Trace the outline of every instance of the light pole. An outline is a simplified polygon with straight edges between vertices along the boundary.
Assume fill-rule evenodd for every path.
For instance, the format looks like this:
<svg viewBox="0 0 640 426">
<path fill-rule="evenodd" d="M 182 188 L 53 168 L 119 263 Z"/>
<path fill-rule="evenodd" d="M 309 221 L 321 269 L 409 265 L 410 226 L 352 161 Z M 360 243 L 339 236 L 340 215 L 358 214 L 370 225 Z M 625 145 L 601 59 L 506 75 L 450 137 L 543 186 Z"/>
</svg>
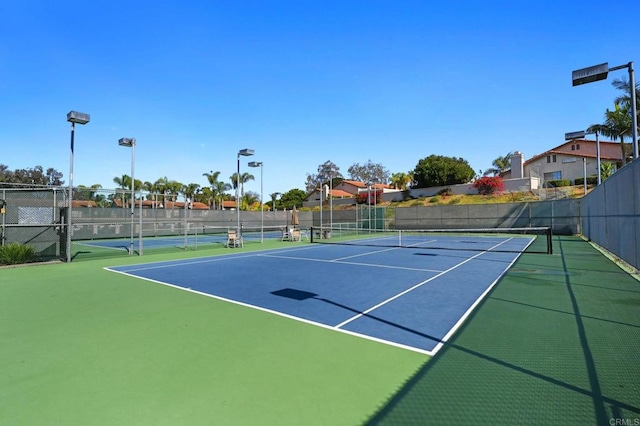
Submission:
<svg viewBox="0 0 640 426">
<path fill-rule="evenodd" d="M 74 150 L 74 141 L 75 123 L 83 125 L 90 121 L 90 115 L 88 114 L 74 111 L 70 111 L 67 115 L 67 121 L 71 123 L 70 159 L 69 187 L 68 192 L 67 226 L 66 262 L 71 262 L 71 240 L 72 224 L 71 220 L 72 212 L 73 184 L 73 172 Z"/>
<path fill-rule="evenodd" d="M 236 187 L 236 196 L 237 218 L 237 234 L 240 239 L 242 235 L 240 225 L 240 156 L 251 156 L 255 153 L 253 149 L 241 149 L 237 155 L 237 164 Z"/>
<path fill-rule="evenodd" d="M 136 142 L 135 138 L 122 138 L 117 142 L 121 146 L 130 147 L 132 155 L 131 158 L 131 214 L 130 212 L 131 220 L 130 245 L 129 250 L 129 255 L 132 255 L 134 251 L 133 247 L 134 245 L 134 226 L 135 204 L 135 176 L 134 178 L 135 170 L 135 148 Z"/>
<path fill-rule="evenodd" d="M 264 213 L 263 190 L 263 162 L 257 162 L 253 161 L 248 163 L 248 167 L 260 167 L 260 183 L 261 189 L 260 196 L 261 218 L 261 243 L 263 243 L 264 235 Z"/>
<path fill-rule="evenodd" d="M 572 85 L 575 86 L 606 79 L 609 71 L 613 71 L 625 68 L 628 69 L 629 76 L 632 123 L 633 155 L 634 159 L 638 159 L 638 132 L 637 134 L 638 123 L 636 105 L 635 77 L 634 74 L 633 61 L 626 64 L 610 68 L 607 63 L 597 65 L 577 70 L 572 72 Z M 623 157 L 623 162 L 626 160 Z"/>
<path fill-rule="evenodd" d="M 596 137 L 596 149 L 597 165 L 596 163 L 597 171 L 597 185 L 601 185 L 601 174 L 600 176 L 601 159 L 599 139 L 598 131 L 591 132 L 583 131 L 577 131 L 575 132 L 565 133 L 565 141 L 577 139 L 584 138 L 587 133 L 595 133 Z M 585 186 L 586 184 L 586 175 L 585 177 Z M 586 193 L 586 186 L 585 188 L 585 195 Z"/>
</svg>

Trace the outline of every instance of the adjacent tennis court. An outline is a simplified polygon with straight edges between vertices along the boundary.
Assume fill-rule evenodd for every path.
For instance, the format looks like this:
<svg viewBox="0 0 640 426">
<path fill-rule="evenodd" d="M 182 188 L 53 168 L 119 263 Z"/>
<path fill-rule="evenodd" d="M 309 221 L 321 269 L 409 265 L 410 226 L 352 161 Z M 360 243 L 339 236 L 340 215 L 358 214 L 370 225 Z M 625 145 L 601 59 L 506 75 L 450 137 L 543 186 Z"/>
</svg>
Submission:
<svg viewBox="0 0 640 426">
<path fill-rule="evenodd" d="M 396 246 L 396 235 L 382 235 L 367 233 L 354 240 L 346 237 L 330 239 L 334 244 L 297 244 L 288 248 L 175 261 L 107 268 L 112 271 L 133 276 L 273 313 L 338 331 L 432 355 L 436 353 L 516 259 L 535 239 L 530 236 L 494 235 L 405 235 L 405 246 Z"/>
<path fill-rule="evenodd" d="M 227 242 L 227 232 L 235 227 L 209 226 L 191 227 L 186 230 L 175 228 L 171 230 L 172 235 L 164 235 L 162 231 L 152 230 L 143 230 L 142 244 L 138 234 L 134 234 L 133 238 L 116 238 L 81 240 L 73 242 L 81 246 L 120 250 L 128 250 L 132 245 L 134 251 L 139 253 L 141 249 L 154 249 L 174 247 L 196 249 L 200 246 L 216 244 L 223 245 Z M 246 243 L 259 242 L 264 239 L 269 240 L 282 240 L 286 227 L 282 226 L 252 227 L 243 230 L 243 238 Z"/>
</svg>

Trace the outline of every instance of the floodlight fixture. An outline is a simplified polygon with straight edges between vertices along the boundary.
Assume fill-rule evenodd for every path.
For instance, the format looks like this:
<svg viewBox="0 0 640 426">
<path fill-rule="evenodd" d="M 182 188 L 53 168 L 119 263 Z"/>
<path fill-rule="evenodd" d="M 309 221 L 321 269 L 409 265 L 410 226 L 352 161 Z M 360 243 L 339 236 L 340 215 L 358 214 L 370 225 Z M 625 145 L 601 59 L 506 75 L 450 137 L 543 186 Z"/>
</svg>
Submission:
<svg viewBox="0 0 640 426">
<path fill-rule="evenodd" d="M 90 121 L 90 115 L 88 114 L 75 111 L 70 111 L 67 115 L 67 121 L 73 123 L 84 125 Z"/>
<path fill-rule="evenodd" d="M 593 82 L 603 80 L 607 78 L 609 69 L 608 63 L 601 64 L 572 71 L 572 85 L 575 86 L 583 84 L 587 84 Z"/>
<path fill-rule="evenodd" d="M 577 132 L 573 132 L 565 133 L 565 141 L 580 139 L 585 137 L 586 133 L 585 131 L 575 131 Z"/>
<path fill-rule="evenodd" d="M 118 144 L 121 146 L 131 147 L 135 146 L 136 141 L 135 138 L 121 138 L 120 140 L 119 138 Z"/>
</svg>

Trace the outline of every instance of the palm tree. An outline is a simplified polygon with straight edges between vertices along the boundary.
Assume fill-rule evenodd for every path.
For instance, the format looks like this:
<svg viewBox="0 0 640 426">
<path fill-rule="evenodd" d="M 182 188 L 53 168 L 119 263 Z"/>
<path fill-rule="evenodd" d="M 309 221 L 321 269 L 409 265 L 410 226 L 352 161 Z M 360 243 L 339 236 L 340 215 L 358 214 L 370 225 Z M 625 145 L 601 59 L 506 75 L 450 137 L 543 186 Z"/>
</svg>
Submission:
<svg viewBox="0 0 640 426">
<path fill-rule="evenodd" d="M 229 184 L 221 181 L 217 181 L 212 189 L 214 196 L 214 200 L 219 200 L 219 205 L 218 203 L 219 208 L 222 208 L 222 202 L 225 198 L 225 192 L 230 190 L 233 187 Z"/>
<path fill-rule="evenodd" d="M 240 197 L 244 197 L 244 184 L 251 180 L 255 180 L 255 177 L 251 174 L 246 172 L 241 174 L 240 175 Z M 232 182 L 232 187 L 234 190 L 237 189 L 238 181 L 238 174 L 234 172 L 230 178 Z"/>
<path fill-rule="evenodd" d="M 213 207 L 214 210 L 215 208 L 215 201 L 218 194 L 217 193 L 216 189 L 218 186 L 218 182 L 219 184 L 218 178 L 220 174 L 219 170 L 215 172 L 211 171 L 210 173 L 203 173 L 203 177 L 204 175 L 206 177 L 210 187 L 212 195 Z M 211 208 L 211 203 L 210 206 Z"/>
<path fill-rule="evenodd" d="M 624 105 L 630 105 L 631 99 L 631 86 L 629 81 L 625 78 L 613 80 L 612 84 L 615 88 L 624 92 L 624 94 L 617 97 L 614 101 L 614 103 Z M 640 114 L 640 98 L 638 95 L 640 91 L 640 83 L 636 83 L 636 89 L 635 87 L 636 97 L 636 111 Z"/>
<path fill-rule="evenodd" d="M 511 166 L 511 160 L 512 152 L 510 152 L 504 156 L 497 157 L 492 163 L 493 167 L 488 169 L 484 172 L 484 176 L 487 176 L 491 174 L 494 176 L 497 176 L 509 170 Z"/>
<path fill-rule="evenodd" d="M 195 183 L 191 183 L 187 185 L 183 185 L 182 190 L 185 196 L 185 202 L 187 202 L 187 200 L 191 200 L 193 202 L 194 197 L 200 187 L 200 185 Z"/>
<path fill-rule="evenodd" d="M 214 200 L 215 200 L 213 192 L 211 188 L 206 186 L 201 188 L 201 190 L 196 193 L 195 200 L 202 203 L 206 204 L 211 209 L 214 204 Z"/>
<path fill-rule="evenodd" d="M 602 162 L 600 166 L 601 181 L 602 180 L 604 180 L 612 175 L 615 171 L 615 166 L 613 163 L 609 162 Z"/>
<path fill-rule="evenodd" d="M 118 189 L 122 190 L 122 206 L 124 209 L 125 205 L 125 200 L 127 199 L 128 195 L 125 190 L 131 185 L 131 177 L 125 174 L 121 176 L 123 177 L 117 177 L 113 178 L 113 182 L 117 184 L 118 186 L 117 190 Z"/>
<path fill-rule="evenodd" d="M 605 122 L 602 124 L 595 124 L 588 127 L 587 132 L 593 133 L 597 132 L 603 135 L 611 138 L 620 140 L 622 157 L 622 165 L 626 164 L 626 160 L 628 156 L 627 150 L 625 147 L 624 140 L 625 136 L 631 136 L 631 118 L 629 113 L 630 105 L 622 106 L 616 103 L 613 111 L 607 109 L 605 113 Z"/>
<path fill-rule="evenodd" d="M 391 184 L 397 189 L 406 190 L 409 184 L 411 183 L 412 179 L 411 173 L 400 172 L 392 174 L 391 179 Z"/>
<path fill-rule="evenodd" d="M 162 201 L 164 208 L 166 208 L 167 192 L 167 185 L 169 181 L 167 177 L 165 175 L 165 177 L 157 179 L 153 184 L 158 192 L 162 193 Z"/>
<path fill-rule="evenodd" d="M 616 79 L 611 83 L 615 88 L 624 92 L 624 94 L 617 97 L 613 103 L 622 105 L 628 109 L 631 118 L 632 109 L 631 106 L 631 93 L 632 95 L 630 82 L 625 77 L 620 79 Z M 635 94 L 636 106 L 636 113 L 638 117 L 636 117 L 636 124 L 638 124 L 638 118 L 640 115 L 640 97 L 638 92 L 640 92 L 640 83 L 636 83 L 634 90 Z M 632 152 L 637 152 L 635 145 L 639 141 L 632 141 Z M 630 132 L 631 137 L 633 138 L 633 132 Z"/>
<path fill-rule="evenodd" d="M 184 192 L 182 190 L 184 186 L 183 184 L 179 182 L 174 180 L 169 180 L 165 185 L 165 190 L 166 192 L 173 201 L 175 203 L 179 194 Z"/>
</svg>

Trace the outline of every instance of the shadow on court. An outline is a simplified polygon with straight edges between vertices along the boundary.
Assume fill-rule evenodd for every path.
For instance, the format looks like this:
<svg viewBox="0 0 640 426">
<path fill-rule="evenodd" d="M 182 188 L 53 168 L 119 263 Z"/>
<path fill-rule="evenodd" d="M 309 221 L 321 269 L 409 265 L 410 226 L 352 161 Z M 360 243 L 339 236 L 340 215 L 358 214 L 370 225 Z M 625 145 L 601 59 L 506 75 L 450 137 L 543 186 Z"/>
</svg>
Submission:
<svg viewBox="0 0 640 426">
<path fill-rule="evenodd" d="M 432 360 L 428 362 L 368 420 L 367 424 L 555 424 L 567 422 L 582 424 L 611 424 L 612 419 L 640 419 L 640 372 L 637 366 L 637 345 L 640 338 L 638 308 L 640 297 L 634 294 L 640 284 L 628 274 L 620 275 L 620 269 L 603 256 L 570 256 L 575 251 L 596 252 L 588 243 L 573 237 L 555 237 L 557 256 L 522 256 L 513 267 L 518 273 L 508 272 L 474 312 L 457 333 Z M 541 282 L 551 285 L 523 284 L 518 278 L 523 274 L 521 269 L 532 268 L 531 279 L 538 279 L 538 271 L 555 270 L 557 274 L 547 274 Z M 629 300 L 622 303 L 616 290 L 627 291 Z M 587 265 L 598 273 L 579 274 Z M 598 283 L 612 283 L 613 276 L 617 281 L 608 288 L 600 287 Z"/>
</svg>

